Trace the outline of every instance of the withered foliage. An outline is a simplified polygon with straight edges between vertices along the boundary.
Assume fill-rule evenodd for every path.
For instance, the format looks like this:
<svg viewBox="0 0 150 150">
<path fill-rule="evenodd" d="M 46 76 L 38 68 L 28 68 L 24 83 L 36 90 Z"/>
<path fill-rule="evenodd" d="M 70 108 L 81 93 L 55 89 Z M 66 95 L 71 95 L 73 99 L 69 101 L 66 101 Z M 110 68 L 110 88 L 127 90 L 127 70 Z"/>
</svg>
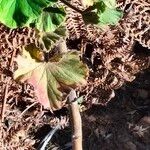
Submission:
<svg viewBox="0 0 150 150">
<path fill-rule="evenodd" d="M 68 125 L 68 119 L 67 115 L 61 117 L 53 115 L 45 115 L 41 105 L 35 103 L 36 96 L 35 96 L 33 87 L 27 83 L 16 83 L 13 78 L 13 72 L 17 69 L 17 65 L 14 61 L 10 67 L 11 58 L 15 56 L 12 56 L 14 50 L 17 50 L 16 56 L 20 52 L 22 46 L 24 46 L 33 43 L 38 46 L 38 38 L 36 34 L 37 32 L 31 28 L 24 28 L 10 29 L 0 23 L 0 110 L 2 110 L 2 106 L 4 97 L 4 93 L 6 86 L 8 86 L 7 99 L 7 103 L 5 109 L 5 115 L 4 122 L 0 124 L 0 149 L 13 150 L 30 150 L 34 149 L 33 145 L 34 145 L 36 141 L 32 135 L 32 131 L 36 132 L 37 129 L 46 124 L 47 124 L 53 127 L 59 124 L 61 128 L 62 128 Z"/>
<path fill-rule="evenodd" d="M 135 42 L 139 42 L 143 46 L 149 48 L 150 40 L 149 36 L 150 34 L 150 28 L 149 26 L 150 22 L 149 15 L 150 17 L 149 10 L 150 4 L 148 1 L 140 0 L 130 1 L 118 1 L 118 8 L 124 11 L 124 15 L 120 22 L 114 27 L 112 26 L 106 27 L 105 29 L 101 29 L 96 26 L 92 24 L 85 24 L 81 14 L 71 10 L 71 8 L 67 13 L 67 27 L 69 34 L 69 39 L 75 38 L 77 39 L 81 38 L 86 45 L 92 45 L 89 50 L 86 46 L 86 48 L 82 55 L 87 56 L 91 51 L 91 55 L 88 59 L 91 65 L 90 64 L 91 69 L 90 76 L 88 80 L 88 85 L 82 89 L 80 89 L 80 94 L 86 95 L 86 101 L 96 104 L 103 104 L 103 105 L 107 104 L 109 100 L 115 96 L 114 91 L 122 86 L 125 81 L 131 82 L 135 79 L 135 75 L 142 70 L 148 68 L 150 64 L 150 60 L 149 56 L 138 55 L 133 51 Z M 71 0 L 72 4 L 75 6 L 81 6 L 77 9 L 85 10 L 79 0 Z"/>
<path fill-rule="evenodd" d="M 142 46 L 150 48 L 150 12 L 149 7 L 150 9 L 150 1 L 148 0 L 133 0 L 135 1 L 130 0 L 126 0 L 122 2 L 120 1 L 118 2 L 118 6 L 123 10 L 125 14 L 123 19 L 121 20 L 120 25 L 121 29 L 125 31 L 126 35 L 124 38 L 125 41 L 133 41 L 135 40 L 139 42 Z"/>
</svg>

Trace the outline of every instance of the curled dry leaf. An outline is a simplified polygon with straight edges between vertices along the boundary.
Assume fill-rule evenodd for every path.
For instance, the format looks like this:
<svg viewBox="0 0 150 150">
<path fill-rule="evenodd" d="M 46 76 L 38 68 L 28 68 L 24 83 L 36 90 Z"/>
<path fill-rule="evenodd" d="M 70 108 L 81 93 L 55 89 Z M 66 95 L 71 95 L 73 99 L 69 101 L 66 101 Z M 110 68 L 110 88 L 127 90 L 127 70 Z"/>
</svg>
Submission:
<svg viewBox="0 0 150 150">
<path fill-rule="evenodd" d="M 18 64 L 18 70 L 15 72 L 14 77 L 17 81 L 27 81 L 33 85 L 34 86 L 36 95 L 38 100 L 45 108 L 49 108 L 52 110 L 60 109 L 65 103 L 65 98 L 69 92 L 71 88 L 75 88 L 82 85 L 86 84 L 86 77 L 88 74 L 88 70 L 86 66 L 80 60 L 78 52 L 74 51 L 62 54 L 55 55 L 54 57 L 49 60 L 49 62 L 38 62 L 30 56 L 32 55 L 25 50 L 23 50 L 23 55 L 21 56 L 19 55 L 16 59 L 16 60 Z"/>
</svg>

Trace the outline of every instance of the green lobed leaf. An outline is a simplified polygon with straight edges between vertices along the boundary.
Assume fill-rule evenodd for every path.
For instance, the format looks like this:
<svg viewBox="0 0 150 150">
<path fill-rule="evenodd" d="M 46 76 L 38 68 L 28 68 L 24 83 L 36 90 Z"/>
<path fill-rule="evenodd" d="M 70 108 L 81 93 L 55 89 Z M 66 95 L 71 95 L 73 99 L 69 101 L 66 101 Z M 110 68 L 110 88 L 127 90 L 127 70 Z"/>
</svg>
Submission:
<svg viewBox="0 0 150 150">
<path fill-rule="evenodd" d="M 51 6 L 44 8 L 42 13 L 41 14 L 37 19 L 33 21 L 32 26 L 39 30 L 39 36 L 40 48 L 44 50 L 45 51 L 51 51 L 58 43 L 61 39 L 65 39 L 66 35 L 66 29 L 64 23 L 65 17 L 66 15 L 64 10 L 61 6 L 60 8 L 56 2 L 55 4 L 51 4 Z"/>
<path fill-rule="evenodd" d="M 100 25 L 101 24 L 105 24 L 110 25 L 108 24 L 112 25 L 116 25 L 121 18 L 123 14 L 122 13 L 121 11 L 117 11 L 116 9 L 105 8 L 105 11 L 101 13 L 98 14 L 99 18 Z"/>
<path fill-rule="evenodd" d="M 64 21 L 65 17 L 65 13 L 63 9 L 63 8 L 54 7 L 53 5 L 53 7 L 49 7 L 45 8 L 41 14 L 35 21 L 35 26 L 39 31 L 44 32 L 52 32 L 56 30 Z"/>
<path fill-rule="evenodd" d="M 83 14 L 83 18 L 86 24 L 92 23 L 93 24 L 97 24 L 101 27 L 105 25 L 116 25 L 123 15 L 124 14 L 120 11 L 116 9 L 116 1 L 114 0 L 101 0 L 98 2 L 94 3 L 93 8 L 92 10 L 88 12 L 88 11 Z"/>
<path fill-rule="evenodd" d="M 74 87 L 80 86 L 86 83 L 86 77 L 88 74 L 88 70 L 86 66 L 80 61 L 78 52 L 74 51 L 62 54 L 56 55 L 48 62 L 38 62 L 34 59 L 31 56 L 28 52 L 24 50 L 22 56 L 19 55 L 16 59 L 16 60 L 18 64 L 18 69 L 14 74 L 14 78 L 18 81 L 27 81 L 33 85 L 36 93 L 37 99 L 45 108 L 48 108 L 52 110 L 60 109 L 65 103 L 65 98 L 69 93 L 71 88 L 76 88 Z"/>
<path fill-rule="evenodd" d="M 102 0 L 107 7 L 111 9 L 117 8 L 116 7 L 116 0 Z"/>
<path fill-rule="evenodd" d="M 49 51 L 56 46 L 58 42 L 62 39 L 65 39 L 66 35 L 66 30 L 65 26 L 61 25 L 63 26 L 60 26 L 57 28 L 56 29 L 54 32 L 40 32 L 39 37 L 39 41 L 41 45 L 41 48 L 46 51 Z"/>
<path fill-rule="evenodd" d="M 43 8 L 47 6 L 48 4 L 58 1 L 56 0 L 0 0 L 0 14 L 1 14 L 0 18 L 0 22 L 4 23 L 7 26 L 11 28 L 15 28 L 23 26 L 27 26 L 35 19 L 41 14 Z"/>
</svg>

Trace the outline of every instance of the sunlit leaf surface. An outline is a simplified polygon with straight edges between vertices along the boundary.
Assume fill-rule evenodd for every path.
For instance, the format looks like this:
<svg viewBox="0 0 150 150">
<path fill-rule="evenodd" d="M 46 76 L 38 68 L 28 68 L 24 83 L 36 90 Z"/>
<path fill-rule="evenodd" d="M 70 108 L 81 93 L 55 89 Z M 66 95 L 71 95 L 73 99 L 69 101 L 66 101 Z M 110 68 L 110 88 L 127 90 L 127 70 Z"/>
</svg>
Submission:
<svg viewBox="0 0 150 150">
<path fill-rule="evenodd" d="M 99 0 L 101 1 L 96 1 L 93 6 L 93 10 L 91 12 L 87 12 L 83 14 L 83 18 L 85 22 L 85 23 L 89 24 L 87 23 L 97 24 L 101 27 L 105 26 L 106 25 L 116 25 L 118 22 L 122 17 L 123 16 L 123 12 L 119 10 L 116 9 L 116 0 Z"/>
<path fill-rule="evenodd" d="M 121 18 L 123 14 L 122 13 L 121 11 L 118 11 L 114 9 L 106 8 L 104 12 L 98 14 L 99 16 L 99 20 L 100 24 L 105 24 L 116 25 Z"/>
<path fill-rule="evenodd" d="M 23 26 L 28 25 L 41 14 L 43 8 L 54 2 L 58 1 L 56 0 L 0 0 L 0 21 L 9 27 L 14 28 Z"/>
<path fill-rule="evenodd" d="M 52 32 L 56 30 L 64 21 L 65 17 L 65 13 L 63 9 L 64 8 L 58 8 L 56 4 L 56 6 L 54 5 L 53 7 L 49 7 L 45 8 L 41 14 L 35 21 L 35 26 L 39 31 L 44 32 Z"/>
<path fill-rule="evenodd" d="M 18 70 L 14 73 L 14 78 L 19 81 L 27 81 L 33 85 L 34 86 L 36 95 L 39 102 L 46 108 L 48 108 L 52 110 L 60 109 L 65 103 L 65 98 L 69 92 L 71 88 L 74 88 L 81 85 L 86 84 L 86 76 L 88 75 L 88 71 L 86 66 L 80 61 L 79 57 L 78 52 L 75 51 L 57 55 L 55 57 L 51 58 L 49 62 L 38 62 L 34 59 L 31 56 L 25 49 L 22 56 L 19 55 L 16 59 L 16 60 L 18 64 Z"/>
<path fill-rule="evenodd" d="M 114 9 L 116 6 L 116 0 L 102 0 L 106 6 L 112 9 Z"/>
</svg>

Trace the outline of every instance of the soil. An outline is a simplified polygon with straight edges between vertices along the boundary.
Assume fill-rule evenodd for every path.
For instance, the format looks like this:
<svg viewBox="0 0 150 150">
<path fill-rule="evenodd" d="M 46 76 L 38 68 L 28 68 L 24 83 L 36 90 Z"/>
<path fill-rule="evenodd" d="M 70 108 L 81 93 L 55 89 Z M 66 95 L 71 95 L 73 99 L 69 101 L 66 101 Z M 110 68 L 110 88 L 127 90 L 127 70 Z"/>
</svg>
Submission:
<svg viewBox="0 0 150 150">
<path fill-rule="evenodd" d="M 83 114 L 83 124 L 84 142 L 85 150 L 107 150 L 111 149 L 116 150 L 149 150 L 150 148 L 150 103 L 149 99 L 150 93 L 150 72 L 148 70 L 138 75 L 137 79 L 133 83 L 128 83 L 118 90 L 114 99 L 109 103 L 107 107 L 94 106 Z"/>
</svg>

